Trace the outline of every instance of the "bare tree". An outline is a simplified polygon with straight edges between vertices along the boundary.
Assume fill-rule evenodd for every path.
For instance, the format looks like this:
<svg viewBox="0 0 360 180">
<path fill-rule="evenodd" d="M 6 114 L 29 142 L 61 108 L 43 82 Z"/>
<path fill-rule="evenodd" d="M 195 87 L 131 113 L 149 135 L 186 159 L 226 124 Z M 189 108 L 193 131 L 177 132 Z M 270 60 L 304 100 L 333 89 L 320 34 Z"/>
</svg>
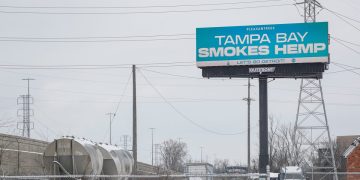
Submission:
<svg viewBox="0 0 360 180">
<path fill-rule="evenodd" d="M 251 166 L 252 164 L 250 171 L 251 172 L 258 172 L 258 167 L 259 163 L 258 158 L 252 158 L 251 161 Z"/>
<path fill-rule="evenodd" d="M 291 123 L 287 124 L 279 124 L 275 122 L 274 117 L 270 116 L 269 142 L 270 164 L 270 170 L 276 172 L 280 171 L 281 167 L 288 166 L 299 166 L 304 158 L 304 154 L 301 152 L 301 148 L 302 140 L 301 136 L 296 136 L 296 134 L 293 126 Z"/>
<path fill-rule="evenodd" d="M 169 170 L 178 172 L 182 172 L 184 171 L 184 167 L 185 161 L 187 154 L 187 148 L 186 143 L 175 140 L 170 139 L 162 143 L 161 149 L 160 150 L 162 163 L 161 166 L 166 169 L 164 170 Z"/>
<path fill-rule="evenodd" d="M 276 169 L 275 166 L 275 162 L 274 164 L 273 160 L 279 157 L 275 157 L 278 155 L 277 148 L 275 148 L 276 138 L 277 140 L 278 127 L 275 123 L 273 116 L 270 115 L 269 117 L 270 123 L 269 135 L 268 136 L 269 152 L 270 156 L 269 157 L 269 161 L 271 169 Z"/>
</svg>

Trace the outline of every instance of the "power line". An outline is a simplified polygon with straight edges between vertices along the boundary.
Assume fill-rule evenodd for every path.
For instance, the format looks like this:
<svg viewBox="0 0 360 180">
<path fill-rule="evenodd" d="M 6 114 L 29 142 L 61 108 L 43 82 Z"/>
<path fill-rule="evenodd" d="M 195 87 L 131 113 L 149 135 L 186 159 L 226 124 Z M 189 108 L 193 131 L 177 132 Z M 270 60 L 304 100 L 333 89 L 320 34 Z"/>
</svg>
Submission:
<svg viewBox="0 0 360 180">
<path fill-rule="evenodd" d="M 113 115 L 110 115 L 110 129 L 106 129 L 108 130 L 106 131 L 103 139 L 104 140 L 108 132 L 110 131 L 110 145 L 111 143 L 111 125 L 113 122 L 118 112 L 120 105 L 123 101 L 123 99 L 125 95 L 128 85 L 132 76 L 130 72 L 130 74 L 127 80 L 126 84 L 122 93 L 120 97 L 120 99 L 118 103 L 117 102 L 117 106 L 116 109 L 114 113 L 109 113 Z M 112 120 L 111 118 L 112 116 Z"/>
<path fill-rule="evenodd" d="M 44 74 L 31 73 L 31 76 L 46 78 L 61 79 L 69 80 L 74 81 L 89 82 L 94 83 L 98 83 L 115 84 L 113 83 L 122 84 L 126 84 L 122 82 L 110 81 L 104 81 L 89 79 L 82 79 L 69 77 L 57 76 L 52 75 Z M 0 70 L 0 72 L 10 73 L 14 74 L 29 75 L 28 73 L 14 72 L 15 71 Z"/>
<path fill-rule="evenodd" d="M 360 31 L 360 27 L 359 29 L 358 27 L 354 25 L 350 22 L 345 19 L 344 18 L 344 17 L 333 11 L 326 8 L 323 9 L 325 9 L 329 11 L 329 12 L 333 14 L 341 20 L 347 24 L 351 26 L 357 30 Z"/>
<path fill-rule="evenodd" d="M 359 46 L 360 48 L 360 44 L 358 43 L 352 42 L 345 40 L 332 36 L 331 37 L 332 39 L 344 42 L 345 43 L 347 43 L 355 46 Z"/>
<path fill-rule="evenodd" d="M 156 92 L 163 100 L 166 104 L 167 104 L 178 114 L 184 119 L 188 121 L 192 124 L 205 131 L 211 133 L 219 135 L 237 135 L 242 134 L 246 132 L 247 132 L 247 130 L 239 132 L 233 133 L 225 133 L 219 132 L 206 128 L 192 120 L 183 113 L 180 111 L 164 97 L 156 87 L 152 85 L 152 84 L 146 77 L 142 72 L 140 69 L 139 72 L 143 77 L 145 80 Z"/>
<path fill-rule="evenodd" d="M 344 64 L 335 62 L 332 62 L 332 63 L 341 65 L 346 66 L 351 68 L 352 69 L 348 69 L 336 71 L 330 72 L 326 72 L 326 74 L 335 74 L 343 72 L 347 72 L 351 70 L 353 71 L 354 70 L 359 70 L 360 68 L 360 67 L 357 67 Z"/>
<path fill-rule="evenodd" d="M 354 106 L 354 107 L 356 106 L 360 106 L 360 104 L 357 104 L 353 103 L 355 104 L 351 104 L 349 103 L 350 104 L 344 103 L 326 103 L 326 105 L 335 106 L 351 106 L 349 107 Z M 276 103 L 289 103 L 293 104 L 297 102 L 295 101 L 291 101 L 287 100 L 283 101 L 279 100 L 269 100 L 269 102 Z"/>
<path fill-rule="evenodd" d="M 87 64 L 67 65 L 18 65 L 0 64 L 0 69 L 50 69 L 54 69 L 52 70 L 61 69 L 71 69 L 69 70 L 76 69 L 121 69 L 121 68 L 125 69 L 129 69 L 131 68 L 131 64 L 102 64 L 94 65 L 96 64 L 91 65 Z M 174 62 L 158 63 L 154 62 L 156 63 L 145 63 L 137 64 L 137 66 L 142 67 L 172 67 L 187 66 L 191 66 L 195 63 L 193 62 Z"/>
<path fill-rule="evenodd" d="M 339 64 L 335 64 L 337 63 L 333 64 L 343 69 L 353 73 L 360 76 L 360 73 L 357 72 L 351 69 L 345 67 Z"/>
<path fill-rule="evenodd" d="M 36 90 L 46 91 L 55 92 L 69 93 L 74 94 L 85 94 L 96 95 L 113 96 L 119 96 L 118 94 L 102 93 L 94 92 L 78 91 L 69 90 L 57 89 L 50 89 L 40 88 L 32 87 L 29 89 Z M 15 85 L 11 85 L 3 83 L 0 83 L 2 85 L 4 85 L 14 87 L 23 87 L 25 86 Z"/>
<path fill-rule="evenodd" d="M 75 39 L 120 39 L 139 38 L 147 38 L 166 37 L 170 37 L 189 36 L 193 36 L 196 34 L 192 33 L 180 33 L 178 34 L 163 34 L 145 35 L 136 35 L 118 36 L 97 36 L 93 37 L 89 36 L 73 37 L 27 37 L 9 36 L 0 36 L 0 39 L 34 39 L 47 40 L 66 39 L 70 40 Z"/>
<path fill-rule="evenodd" d="M 117 114 L 121 103 L 122 103 L 123 99 L 125 96 L 125 94 L 127 90 L 128 85 L 132 76 L 132 74 L 131 72 L 128 78 L 124 89 L 120 97 L 120 99 L 117 105 L 116 109 L 113 114 L 114 114 L 113 120 L 115 118 Z"/>
<path fill-rule="evenodd" d="M 177 77 L 185 78 L 194 79 L 199 79 L 204 80 L 205 78 L 198 77 L 196 76 L 192 76 L 182 75 L 170 73 L 161 72 L 153 70 L 146 69 L 142 68 L 143 71 L 146 71 L 154 73 L 159 74 L 170 76 Z M 207 79 L 210 80 L 219 80 L 223 81 L 226 79 Z M 247 79 L 238 79 L 244 81 Z"/>
<path fill-rule="evenodd" d="M 337 42 L 338 43 L 342 45 L 352 51 L 355 52 L 355 53 L 360 55 L 360 51 L 358 51 L 355 49 L 351 47 L 336 39 L 331 37 L 331 38 Z"/>
<path fill-rule="evenodd" d="M 338 63 L 332 63 L 335 65 L 347 71 L 351 72 L 360 76 L 360 73 L 353 70 L 358 69 L 352 66 L 349 66 L 344 64 Z"/>
<path fill-rule="evenodd" d="M 94 40 L 49 40 L 31 39 L 0 39 L 1 42 L 31 42 L 36 43 L 34 42 L 43 43 L 63 43 L 67 42 L 72 43 L 87 43 L 98 42 L 102 43 L 111 42 L 143 42 L 162 41 L 166 41 L 185 40 L 192 40 L 196 38 L 191 38 L 185 37 L 183 38 L 170 38 L 152 39 L 130 39 L 132 40 L 126 39 L 112 39 Z"/>
<path fill-rule="evenodd" d="M 334 14 L 338 14 L 336 15 L 341 16 L 347 19 L 351 20 L 355 22 L 360 23 L 360 20 L 355 19 L 340 13 L 329 9 L 327 8 L 323 8 Z"/>
<path fill-rule="evenodd" d="M 47 74 L 39 74 L 31 73 L 31 76 L 46 78 L 52 78 L 68 80 L 73 81 L 87 82 L 94 83 L 100 83 L 113 84 L 111 85 L 118 84 L 127 84 L 127 82 L 107 81 L 96 80 L 88 79 L 82 79 L 66 77 L 49 75 Z M 226 87 L 240 87 L 243 85 L 233 84 L 223 84 L 219 85 L 209 84 L 181 84 L 177 83 L 175 84 L 157 84 L 157 86 L 168 87 L 201 87 L 205 88 L 210 87 L 219 87 L 217 88 Z M 0 71 L 1 72 L 11 73 L 25 75 L 30 75 L 27 73 L 23 73 L 11 71 L 1 70 Z M 148 86 L 148 84 L 136 84 L 139 86 Z M 154 77 L 163 79 L 165 77 Z"/>
<path fill-rule="evenodd" d="M 60 137 L 62 135 L 56 132 L 52 129 L 50 128 L 42 122 L 36 118 L 34 118 L 34 122 L 35 120 L 37 122 L 48 130 L 50 130 L 51 133 L 56 136 Z"/>
<path fill-rule="evenodd" d="M 44 67 L 39 66 L 35 67 L 36 66 L 30 67 L 31 66 L 26 66 L 8 65 L 0 65 L 0 69 L 28 69 L 45 70 L 62 70 L 66 69 L 73 70 L 81 70 L 88 69 L 86 70 L 107 69 L 129 69 L 129 67 L 115 66 L 106 66 L 88 67 L 54 67 L 50 67 L 42 66 Z"/>
<path fill-rule="evenodd" d="M 335 74 L 344 72 L 348 72 L 349 70 L 338 70 L 340 71 L 327 72 L 324 74 Z M 355 68 L 353 69 L 350 70 L 357 70 L 360 69 L 360 68 Z"/>
<path fill-rule="evenodd" d="M 242 7 L 220 8 L 206 9 L 202 9 L 182 10 L 177 10 L 157 11 L 142 11 L 122 12 L 50 12 L 30 11 L 3 11 L 5 10 L 0 11 L 0 13 L 13 14 L 32 14 L 53 15 L 121 15 L 142 14 L 158 14 L 177 13 L 198 12 L 222 11 L 233 10 L 251 9 L 262 8 L 289 6 L 294 4 L 286 3 L 281 3 L 283 4 L 265 5 L 254 6 Z"/>
<path fill-rule="evenodd" d="M 297 11 L 299 15 L 299 16 L 303 17 L 303 16 L 300 11 L 297 5 L 298 2 L 295 0 L 294 0 L 295 4 L 294 5 L 297 10 Z"/>
<path fill-rule="evenodd" d="M 40 119 L 35 119 L 35 122 L 36 120 L 39 124 L 48 129 L 58 136 L 61 137 L 59 136 L 64 135 L 64 132 L 60 129 L 56 129 L 57 131 L 55 131 L 50 128 L 44 123 L 39 120 Z M 35 104 L 34 103 L 34 107 L 36 107 L 38 115 L 45 117 L 45 119 L 50 120 L 54 119 L 46 114 L 47 113 L 42 112 L 40 107 Z M 53 123 L 54 123 L 54 121 L 50 121 Z M 60 134 L 58 131 L 61 131 Z"/>
<path fill-rule="evenodd" d="M 258 0 L 256 1 L 241 1 L 231 2 L 211 3 L 192 4 L 188 4 L 168 5 L 159 5 L 139 6 L 23 6 L 5 5 L 1 5 L 0 8 L 6 8 L 25 9 L 133 9 L 154 8 L 167 8 L 184 7 L 188 7 L 209 6 L 230 5 L 242 4 L 253 3 L 270 2 L 285 1 L 283 0 Z"/>
<path fill-rule="evenodd" d="M 147 69 L 142 69 L 142 70 L 150 72 L 164 75 L 178 77 L 186 78 L 195 79 L 205 79 L 200 77 L 194 76 L 181 75 L 168 73 L 156 71 Z"/>
<path fill-rule="evenodd" d="M 208 99 L 204 98 L 204 99 L 193 100 L 193 98 L 181 98 L 184 100 L 175 100 L 177 99 L 172 100 L 168 100 L 168 102 L 173 103 L 196 103 L 213 102 L 211 103 L 220 102 L 234 102 L 239 103 L 243 100 L 241 99 Z M 93 101 L 89 100 L 85 101 L 61 101 L 43 100 L 39 100 L 41 101 L 40 103 L 38 99 L 38 103 L 41 104 L 41 102 L 53 102 L 60 103 L 58 102 L 64 103 L 68 103 L 72 104 L 77 103 L 85 103 L 89 104 L 93 103 L 98 104 L 105 104 L 103 103 L 111 104 L 115 104 L 115 105 L 119 102 L 113 101 Z M 164 103 L 164 101 L 138 101 L 138 103 L 143 104 L 149 104 Z M 360 96 L 360 94 L 342 93 L 325 93 L 328 94 L 352 96 Z M 297 90 L 291 90 L 279 89 L 282 90 L 288 91 L 292 92 L 294 92 Z M 122 101 L 122 103 L 131 103 L 131 101 Z M 174 99 L 172 98 L 166 98 L 169 99 Z"/>
<path fill-rule="evenodd" d="M 357 67 L 345 64 L 336 62 L 332 62 L 336 64 L 337 64 L 348 67 L 356 69 L 360 69 L 359 67 Z"/>
<path fill-rule="evenodd" d="M 80 67 L 89 67 L 96 66 L 94 67 L 101 66 L 125 66 L 127 67 L 133 65 L 131 64 L 76 64 L 58 65 L 21 65 L 22 64 L 14 65 L 6 65 L 0 64 L 0 66 L 4 66 L 25 67 Z M 156 65 L 168 65 L 179 64 L 194 63 L 192 62 L 176 61 L 174 62 L 161 62 L 145 63 L 141 63 L 135 64 L 138 66 Z"/>
</svg>

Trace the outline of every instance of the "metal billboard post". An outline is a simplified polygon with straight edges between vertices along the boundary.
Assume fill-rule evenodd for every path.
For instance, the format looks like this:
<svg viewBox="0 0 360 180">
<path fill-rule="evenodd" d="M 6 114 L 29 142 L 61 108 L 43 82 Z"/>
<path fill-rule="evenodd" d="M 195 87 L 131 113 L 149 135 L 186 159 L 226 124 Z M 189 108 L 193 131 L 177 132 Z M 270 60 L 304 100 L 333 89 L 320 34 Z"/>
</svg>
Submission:
<svg viewBox="0 0 360 180">
<path fill-rule="evenodd" d="M 259 147 L 260 151 L 259 158 L 259 173 L 266 173 L 266 168 L 269 163 L 268 146 L 268 100 L 267 93 L 268 89 L 267 84 L 267 79 L 269 79 L 265 76 L 263 77 L 259 77 L 259 139 Z"/>
</svg>

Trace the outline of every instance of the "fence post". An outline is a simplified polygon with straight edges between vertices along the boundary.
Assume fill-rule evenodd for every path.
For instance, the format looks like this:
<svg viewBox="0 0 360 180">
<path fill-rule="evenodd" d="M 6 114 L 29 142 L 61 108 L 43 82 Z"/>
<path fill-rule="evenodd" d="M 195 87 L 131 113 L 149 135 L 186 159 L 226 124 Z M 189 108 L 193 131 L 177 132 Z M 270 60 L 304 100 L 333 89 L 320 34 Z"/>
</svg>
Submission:
<svg viewBox="0 0 360 180">
<path fill-rule="evenodd" d="M 270 180 L 270 166 L 268 164 L 266 167 L 267 176 L 267 180 Z"/>
</svg>

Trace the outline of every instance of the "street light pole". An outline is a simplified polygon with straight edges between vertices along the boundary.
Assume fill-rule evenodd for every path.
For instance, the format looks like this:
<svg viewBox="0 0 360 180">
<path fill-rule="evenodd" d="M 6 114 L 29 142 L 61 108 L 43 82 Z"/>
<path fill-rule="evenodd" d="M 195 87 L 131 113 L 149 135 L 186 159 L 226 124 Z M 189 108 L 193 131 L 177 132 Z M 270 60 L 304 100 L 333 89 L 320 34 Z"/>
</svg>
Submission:
<svg viewBox="0 0 360 180">
<path fill-rule="evenodd" d="M 112 117 L 116 116 L 115 115 L 115 113 L 108 113 L 105 115 L 109 115 L 109 129 L 110 133 L 109 138 L 109 144 L 112 144 Z"/>
<path fill-rule="evenodd" d="M 152 149 L 151 153 L 152 151 L 151 159 L 152 157 L 151 163 L 152 161 L 152 167 L 154 164 L 154 157 L 153 159 L 154 155 L 154 137 L 153 139 L 154 135 L 153 137 L 154 133 L 153 135 L 154 131 L 155 128 L 148 128 L 151 130 L 152 142 Z"/>
<path fill-rule="evenodd" d="M 202 146 L 200 147 L 201 151 L 201 161 L 200 161 L 202 164 L 203 160 L 203 148 L 205 147 Z"/>
</svg>

